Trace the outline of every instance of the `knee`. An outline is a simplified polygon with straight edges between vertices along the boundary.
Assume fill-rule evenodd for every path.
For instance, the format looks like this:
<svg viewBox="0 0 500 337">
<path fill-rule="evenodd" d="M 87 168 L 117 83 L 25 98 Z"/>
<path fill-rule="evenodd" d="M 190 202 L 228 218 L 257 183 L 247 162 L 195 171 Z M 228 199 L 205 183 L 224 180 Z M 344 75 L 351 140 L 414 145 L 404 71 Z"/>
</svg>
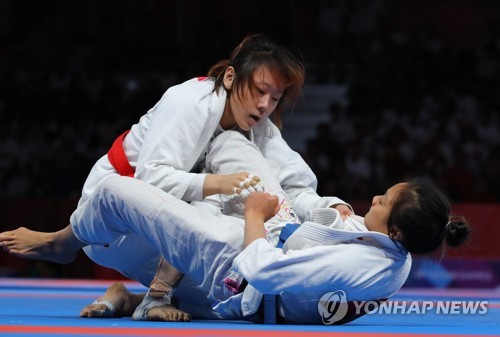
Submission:
<svg viewBox="0 0 500 337">
<path fill-rule="evenodd" d="M 263 155 L 259 148 L 252 142 L 239 132 L 233 131 L 225 131 L 217 136 L 211 144 L 208 149 L 205 160 L 205 167 L 208 173 L 223 174 L 239 172 L 251 170 L 256 172 L 256 162 L 260 163 L 265 162 Z"/>
<path fill-rule="evenodd" d="M 109 193 L 120 189 L 127 185 L 129 180 L 132 180 L 133 178 L 123 176 L 115 175 L 111 175 L 100 182 L 96 188 L 96 192 L 103 193 Z"/>
<path fill-rule="evenodd" d="M 95 204 L 97 202 L 102 203 L 107 200 L 114 199 L 115 196 L 126 192 L 131 189 L 129 185 L 129 181 L 134 179 L 129 177 L 117 176 L 111 176 L 106 178 L 99 183 L 95 189 L 91 197 L 91 198 Z"/>
<path fill-rule="evenodd" d="M 257 149 L 256 145 L 248 139 L 242 133 L 238 131 L 229 130 L 223 132 L 216 137 L 213 141 L 209 149 L 209 153 L 212 152 L 218 152 L 225 148 L 225 150 L 232 149 L 237 149 L 242 150 L 252 148 Z"/>
<path fill-rule="evenodd" d="M 230 141 L 247 142 L 250 143 L 250 142 L 241 132 L 232 130 L 228 130 L 221 133 L 217 136 L 215 138 L 213 142 L 216 144 L 222 143 L 220 144 Z"/>
</svg>

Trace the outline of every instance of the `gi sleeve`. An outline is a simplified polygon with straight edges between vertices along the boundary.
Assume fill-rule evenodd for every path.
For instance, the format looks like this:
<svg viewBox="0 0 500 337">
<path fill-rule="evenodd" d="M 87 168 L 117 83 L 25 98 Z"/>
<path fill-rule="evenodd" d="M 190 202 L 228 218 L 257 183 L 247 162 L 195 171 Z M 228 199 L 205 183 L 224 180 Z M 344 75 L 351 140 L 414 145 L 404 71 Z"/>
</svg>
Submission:
<svg viewBox="0 0 500 337">
<path fill-rule="evenodd" d="M 320 246 L 302 250 L 289 250 L 285 255 L 281 249 L 272 247 L 265 239 L 258 239 L 246 247 L 235 259 L 233 265 L 237 271 L 241 273 L 248 282 L 261 293 L 268 294 L 277 294 L 281 292 L 300 293 L 313 290 L 326 292 L 338 289 L 348 290 L 352 297 L 368 298 L 389 296 L 404 283 L 407 273 L 401 272 L 405 259 L 398 261 L 386 257 L 383 251 L 375 247 L 355 244 L 344 244 Z"/>
<path fill-rule="evenodd" d="M 187 201 L 201 200 L 205 175 L 200 175 L 196 173 L 189 173 L 204 150 L 219 120 L 214 121 L 210 113 L 210 105 L 212 97 L 216 95 L 211 92 L 213 86 L 204 86 L 196 92 L 196 83 L 189 85 L 184 84 L 169 89 L 153 109 L 149 113 L 153 114 L 151 120 L 148 132 L 144 135 L 144 141 L 138 158 L 135 177 L 156 186 L 180 199 Z"/>
</svg>

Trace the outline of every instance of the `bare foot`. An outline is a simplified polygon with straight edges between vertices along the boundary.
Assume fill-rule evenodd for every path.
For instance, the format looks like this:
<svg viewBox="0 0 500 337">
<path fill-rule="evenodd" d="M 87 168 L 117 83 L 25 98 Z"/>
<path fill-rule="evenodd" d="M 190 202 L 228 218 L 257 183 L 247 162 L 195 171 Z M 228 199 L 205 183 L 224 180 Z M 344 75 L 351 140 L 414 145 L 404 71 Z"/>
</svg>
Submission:
<svg viewBox="0 0 500 337">
<path fill-rule="evenodd" d="M 24 227 L 21 227 L 12 231 L 7 231 L 0 234 L 0 246 L 5 251 L 13 255 L 23 258 L 27 258 L 50 261 L 62 264 L 67 264 L 74 261 L 77 251 L 85 245 L 78 241 L 74 235 L 69 225 L 64 229 L 57 232 L 49 232 L 51 233 L 33 231 Z"/>
<path fill-rule="evenodd" d="M 186 322 L 191 321 L 191 315 L 179 309 L 172 305 L 165 304 L 159 307 L 150 308 L 147 314 L 149 320 L 154 321 L 164 321 L 179 322 L 183 321 Z"/>
<path fill-rule="evenodd" d="M 139 295 L 130 293 L 123 283 L 118 282 L 111 285 L 107 290 L 104 295 L 95 302 L 83 308 L 80 313 L 80 317 L 94 318 L 115 317 L 128 317 L 132 315 L 135 309 L 141 302 L 145 294 Z M 107 302 L 111 303 L 112 307 L 111 308 L 104 304 Z"/>
<path fill-rule="evenodd" d="M 168 321 L 172 322 L 191 321 L 191 315 L 177 308 L 171 304 L 171 297 L 165 294 L 165 296 L 161 298 L 154 298 L 148 293 L 136 308 L 132 316 L 133 320 L 144 321 Z"/>
</svg>

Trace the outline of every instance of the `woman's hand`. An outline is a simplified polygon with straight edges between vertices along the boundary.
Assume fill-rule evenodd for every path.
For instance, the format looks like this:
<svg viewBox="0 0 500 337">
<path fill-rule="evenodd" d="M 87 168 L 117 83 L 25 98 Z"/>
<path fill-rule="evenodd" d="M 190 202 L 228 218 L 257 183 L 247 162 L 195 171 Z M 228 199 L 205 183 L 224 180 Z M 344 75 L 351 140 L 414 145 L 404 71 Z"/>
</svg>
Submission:
<svg viewBox="0 0 500 337">
<path fill-rule="evenodd" d="M 353 214 L 353 212 L 350 207 L 344 204 L 336 204 L 338 205 L 334 205 L 333 207 L 338 210 L 340 214 L 343 221 L 345 221 L 349 215 Z"/>
<path fill-rule="evenodd" d="M 267 193 L 256 192 L 249 195 L 249 196 L 246 200 L 244 213 L 245 219 L 244 248 L 252 242 L 260 238 L 265 238 L 266 232 L 265 234 L 264 223 L 275 215 L 279 209 L 279 200 L 277 196 L 273 196 Z"/>
<path fill-rule="evenodd" d="M 240 172 L 238 173 L 224 175 L 218 174 L 210 174 L 205 178 L 204 187 L 204 197 L 215 194 L 225 194 L 227 195 L 238 194 L 246 198 L 251 192 L 258 191 L 260 192 L 264 190 L 260 184 L 260 178 L 254 175 L 250 175 L 248 172 Z"/>
<path fill-rule="evenodd" d="M 250 219 L 250 218 L 263 223 L 275 216 L 279 209 L 278 197 L 271 195 L 267 193 L 261 193 L 257 192 L 251 194 L 246 200 L 245 204 L 244 215 L 246 220 Z"/>
</svg>

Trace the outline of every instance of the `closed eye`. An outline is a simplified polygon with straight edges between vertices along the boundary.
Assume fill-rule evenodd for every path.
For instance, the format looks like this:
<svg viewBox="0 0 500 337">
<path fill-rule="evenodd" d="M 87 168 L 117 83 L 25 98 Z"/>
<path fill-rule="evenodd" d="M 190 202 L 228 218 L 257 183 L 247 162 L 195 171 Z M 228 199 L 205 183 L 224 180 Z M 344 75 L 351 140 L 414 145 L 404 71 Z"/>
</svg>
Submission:
<svg viewBox="0 0 500 337">
<path fill-rule="evenodd" d="M 256 86 L 255 88 L 259 94 L 264 95 L 265 93 L 266 92 L 262 89 Z"/>
</svg>

